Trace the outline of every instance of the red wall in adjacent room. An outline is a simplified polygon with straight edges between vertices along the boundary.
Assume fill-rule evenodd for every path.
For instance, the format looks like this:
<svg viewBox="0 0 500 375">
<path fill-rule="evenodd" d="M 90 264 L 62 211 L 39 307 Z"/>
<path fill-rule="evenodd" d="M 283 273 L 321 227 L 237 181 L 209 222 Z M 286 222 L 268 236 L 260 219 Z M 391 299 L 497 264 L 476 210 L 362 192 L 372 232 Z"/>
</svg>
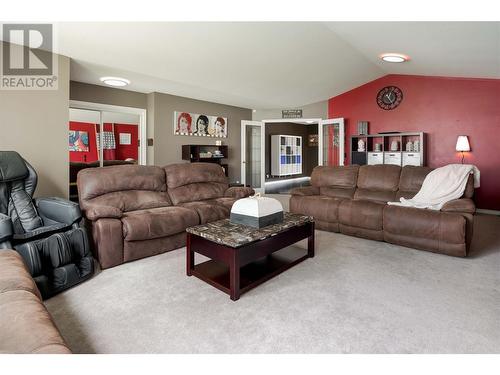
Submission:
<svg viewBox="0 0 500 375">
<path fill-rule="evenodd" d="M 70 121 L 69 126 L 69 130 L 80 131 L 84 131 L 88 133 L 89 141 L 89 152 L 82 152 L 70 151 L 70 162 L 85 162 L 89 163 L 98 160 L 97 148 L 96 141 L 96 126 L 95 124 L 80 122 Z"/>
<path fill-rule="evenodd" d="M 479 208 L 500 210 L 500 80 L 397 75 L 388 75 L 330 99 L 328 105 L 329 118 L 345 117 L 347 165 L 350 160 L 349 136 L 357 133 L 357 121 L 369 121 L 369 133 L 373 134 L 382 131 L 422 131 L 427 133 L 427 145 L 426 160 L 429 167 L 438 167 L 447 164 L 460 162 L 460 154 L 455 152 L 455 146 L 458 135 L 468 135 L 472 152 L 466 154 L 465 163 L 475 164 L 481 171 L 481 187 L 476 190 L 476 203 Z M 403 91 L 403 101 L 396 109 L 388 111 L 379 108 L 376 102 L 376 96 L 379 90 L 387 85 L 395 85 Z"/>
<path fill-rule="evenodd" d="M 115 123 L 114 126 L 114 130 L 117 149 L 116 150 L 116 160 L 124 160 L 128 158 L 131 158 L 138 161 L 138 125 L 121 124 Z M 127 133 L 131 134 L 131 145 L 123 145 L 119 143 L 119 133 Z"/>
<path fill-rule="evenodd" d="M 104 150 L 104 160 L 124 160 L 128 158 L 138 160 L 138 125 L 111 123 L 105 123 L 103 128 L 107 131 L 114 131 L 116 144 L 116 149 L 112 150 Z M 70 151 L 70 162 L 85 162 L 90 163 L 98 160 L 98 154 L 96 140 L 96 130 L 99 131 L 99 125 L 89 123 L 70 121 L 69 126 L 69 130 L 84 131 L 88 133 L 89 141 L 89 152 L 80 152 Z M 119 143 L 119 133 L 127 133 L 131 134 L 131 145 L 123 145 Z"/>
</svg>

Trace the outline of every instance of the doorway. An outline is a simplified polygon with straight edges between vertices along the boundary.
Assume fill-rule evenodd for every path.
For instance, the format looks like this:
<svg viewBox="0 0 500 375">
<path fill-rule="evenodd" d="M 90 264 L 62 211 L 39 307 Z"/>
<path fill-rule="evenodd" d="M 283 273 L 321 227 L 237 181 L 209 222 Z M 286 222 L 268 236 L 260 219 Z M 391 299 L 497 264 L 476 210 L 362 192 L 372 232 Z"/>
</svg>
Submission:
<svg viewBox="0 0 500 375">
<path fill-rule="evenodd" d="M 344 165 L 345 156 L 344 152 L 345 144 L 344 122 L 342 118 L 324 120 L 317 118 L 309 119 L 276 119 L 257 121 L 242 121 L 242 183 L 253 188 L 257 191 L 263 193 L 288 194 L 292 188 L 310 185 L 310 177 L 313 169 L 319 165 L 327 165 L 331 166 Z"/>
<path fill-rule="evenodd" d="M 71 200 L 78 201 L 78 193 L 76 183 L 77 174 L 81 169 L 126 164 L 146 164 L 146 143 L 141 141 L 145 139 L 146 115 L 145 110 L 126 107 L 111 106 L 99 104 L 79 102 L 71 102 L 69 110 L 69 195 Z"/>
</svg>

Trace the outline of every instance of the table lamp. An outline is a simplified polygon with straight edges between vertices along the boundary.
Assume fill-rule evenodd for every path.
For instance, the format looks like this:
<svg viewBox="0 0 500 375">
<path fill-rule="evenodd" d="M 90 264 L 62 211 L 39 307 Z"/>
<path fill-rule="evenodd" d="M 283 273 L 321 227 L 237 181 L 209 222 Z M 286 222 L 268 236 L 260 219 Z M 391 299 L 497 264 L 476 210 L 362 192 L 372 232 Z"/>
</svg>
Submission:
<svg viewBox="0 0 500 375">
<path fill-rule="evenodd" d="M 461 162 L 463 165 L 464 159 L 464 152 L 466 152 L 470 151 L 470 147 L 468 139 L 469 138 L 465 135 L 459 135 L 457 139 L 456 146 L 456 150 L 457 152 L 461 152 L 462 156 Z"/>
</svg>

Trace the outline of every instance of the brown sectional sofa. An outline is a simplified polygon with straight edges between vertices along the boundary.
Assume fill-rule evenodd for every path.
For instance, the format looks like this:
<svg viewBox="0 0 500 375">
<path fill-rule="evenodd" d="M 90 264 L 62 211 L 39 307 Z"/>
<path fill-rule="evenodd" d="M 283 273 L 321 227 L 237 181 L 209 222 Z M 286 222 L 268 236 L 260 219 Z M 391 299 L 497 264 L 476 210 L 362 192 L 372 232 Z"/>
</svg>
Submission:
<svg viewBox="0 0 500 375">
<path fill-rule="evenodd" d="M 185 228 L 221 219 L 229 216 L 231 206 L 236 200 L 254 194 L 253 189 L 244 187 L 229 187 L 228 182 L 223 170 L 219 165 L 209 163 L 171 164 L 165 167 L 128 165 L 84 169 L 78 173 L 77 181 L 80 205 L 84 216 L 88 219 L 94 244 L 94 253 L 102 268 L 108 268 L 130 261 L 154 255 L 185 246 L 186 241 Z"/>
<path fill-rule="evenodd" d="M 466 256 L 472 236 L 475 205 L 472 199 L 474 191 L 472 176 L 470 177 L 463 198 L 446 203 L 440 211 L 427 210 L 389 205 L 387 201 L 398 201 L 400 197 L 411 198 L 418 192 L 426 175 L 433 169 L 425 167 L 384 165 L 357 166 L 357 165 L 341 167 L 315 167 L 311 177 L 311 186 L 291 190 L 290 211 L 313 216 L 316 222 L 316 228 L 371 239 L 456 256 Z"/>
<path fill-rule="evenodd" d="M 60 354 L 71 353 L 42 302 L 40 294 L 21 257 L 17 251 L 2 249 L 0 253 L 0 353 L 27 353 Z"/>
</svg>

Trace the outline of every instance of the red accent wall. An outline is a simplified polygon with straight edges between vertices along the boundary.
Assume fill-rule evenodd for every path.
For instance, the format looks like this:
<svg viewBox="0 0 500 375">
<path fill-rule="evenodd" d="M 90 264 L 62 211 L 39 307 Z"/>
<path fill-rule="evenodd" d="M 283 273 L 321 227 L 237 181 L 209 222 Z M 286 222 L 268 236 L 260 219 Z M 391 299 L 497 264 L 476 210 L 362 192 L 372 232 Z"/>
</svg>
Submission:
<svg viewBox="0 0 500 375">
<path fill-rule="evenodd" d="M 500 80 L 398 75 L 388 75 L 330 99 L 328 103 L 328 112 L 329 118 L 345 117 L 346 129 L 346 141 L 347 165 L 350 161 L 350 147 L 347 137 L 357 133 L 357 121 L 369 121 L 369 133 L 374 134 L 383 131 L 423 131 L 427 133 L 427 166 L 437 167 L 452 163 L 460 163 L 460 154 L 455 152 L 455 146 L 458 135 L 468 135 L 472 152 L 466 153 L 465 163 L 475 164 L 481 171 L 481 187 L 476 190 L 476 203 L 479 208 L 500 210 Z M 379 108 L 376 102 L 376 96 L 379 90 L 387 85 L 394 85 L 403 90 L 403 101 L 396 109 L 388 111 Z"/>
</svg>

